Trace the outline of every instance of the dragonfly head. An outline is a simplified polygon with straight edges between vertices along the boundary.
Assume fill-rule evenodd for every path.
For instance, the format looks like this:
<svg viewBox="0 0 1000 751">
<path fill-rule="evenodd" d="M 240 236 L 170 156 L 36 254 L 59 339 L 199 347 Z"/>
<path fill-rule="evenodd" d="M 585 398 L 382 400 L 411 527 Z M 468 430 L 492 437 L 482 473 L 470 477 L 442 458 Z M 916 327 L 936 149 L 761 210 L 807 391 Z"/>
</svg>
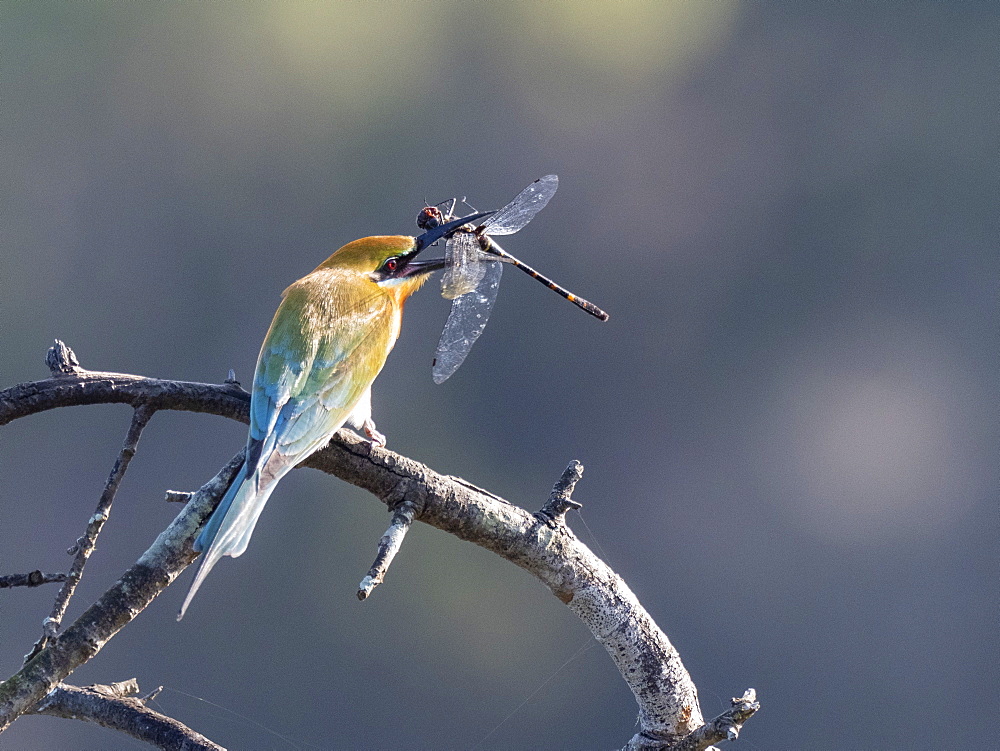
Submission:
<svg viewBox="0 0 1000 751">
<path fill-rule="evenodd" d="M 441 224 L 436 223 L 444 218 L 443 214 L 435 207 L 428 207 L 434 211 L 429 213 L 426 207 L 418 218 L 418 226 L 427 230 L 415 239 L 415 244 L 412 253 L 414 256 L 442 239 L 447 239 L 458 230 L 466 225 L 493 214 L 495 212 L 483 212 L 460 218 Z"/>
</svg>

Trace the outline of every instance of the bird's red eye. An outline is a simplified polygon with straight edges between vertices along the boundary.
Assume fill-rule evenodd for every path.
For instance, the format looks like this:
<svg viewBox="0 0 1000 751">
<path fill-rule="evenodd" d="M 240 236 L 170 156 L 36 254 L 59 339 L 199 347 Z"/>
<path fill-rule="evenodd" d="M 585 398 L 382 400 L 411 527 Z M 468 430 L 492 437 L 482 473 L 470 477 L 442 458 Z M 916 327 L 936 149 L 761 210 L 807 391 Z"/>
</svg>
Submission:
<svg viewBox="0 0 1000 751">
<path fill-rule="evenodd" d="M 398 267 L 398 259 L 394 258 L 390 258 L 384 263 L 383 267 L 386 271 L 391 273 L 396 271 Z"/>
</svg>

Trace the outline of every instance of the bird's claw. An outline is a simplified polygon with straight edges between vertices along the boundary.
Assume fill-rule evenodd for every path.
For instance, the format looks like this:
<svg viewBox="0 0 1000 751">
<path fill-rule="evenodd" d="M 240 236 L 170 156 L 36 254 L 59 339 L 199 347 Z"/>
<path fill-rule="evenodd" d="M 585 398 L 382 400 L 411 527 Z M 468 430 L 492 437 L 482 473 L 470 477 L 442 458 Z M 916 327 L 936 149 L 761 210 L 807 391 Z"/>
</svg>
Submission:
<svg viewBox="0 0 1000 751">
<path fill-rule="evenodd" d="M 384 447 L 386 444 L 386 437 L 376 429 L 375 423 L 370 419 L 366 419 L 363 425 L 363 429 L 366 435 L 369 439 L 373 447 Z"/>
</svg>

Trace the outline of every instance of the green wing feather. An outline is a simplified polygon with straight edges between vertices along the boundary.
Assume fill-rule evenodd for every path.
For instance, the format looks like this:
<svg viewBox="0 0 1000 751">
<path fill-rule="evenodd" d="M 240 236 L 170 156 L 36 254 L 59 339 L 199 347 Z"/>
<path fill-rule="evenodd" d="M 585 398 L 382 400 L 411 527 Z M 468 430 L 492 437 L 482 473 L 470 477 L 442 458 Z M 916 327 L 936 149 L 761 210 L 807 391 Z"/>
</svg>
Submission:
<svg viewBox="0 0 1000 751">
<path fill-rule="evenodd" d="M 357 282 L 306 284 L 308 277 L 287 290 L 262 347 L 254 381 L 252 397 L 250 440 L 262 442 L 262 460 L 273 451 L 289 456 L 305 455 L 325 444 L 333 433 L 342 426 L 357 402 L 381 370 L 393 342 L 394 334 L 391 330 L 392 299 L 379 288 L 368 285 L 359 291 Z M 333 271 L 321 276 L 337 276 Z"/>
</svg>

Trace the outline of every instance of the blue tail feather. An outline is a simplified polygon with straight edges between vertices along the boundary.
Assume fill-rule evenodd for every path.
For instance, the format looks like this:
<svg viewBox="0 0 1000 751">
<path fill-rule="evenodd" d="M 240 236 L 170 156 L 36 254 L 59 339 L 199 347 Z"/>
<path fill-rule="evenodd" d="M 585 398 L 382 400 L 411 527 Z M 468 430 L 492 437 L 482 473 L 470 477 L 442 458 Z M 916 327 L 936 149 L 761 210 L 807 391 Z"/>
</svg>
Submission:
<svg viewBox="0 0 1000 751">
<path fill-rule="evenodd" d="M 276 483 L 277 477 L 264 487 L 259 487 L 259 469 L 247 478 L 245 465 L 193 544 L 195 550 L 203 553 L 198 570 L 178 615 L 178 621 L 182 618 L 188 606 L 206 577 L 221 557 L 226 556 L 236 557 L 242 554 L 246 549 L 257 521 Z"/>
<path fill-rule="evenodd" d="M 208 549 L 217 536 L 225 517 L 229 510 L 236 495 L 245 481 L 246 464 L 245 463 L 230 485 L 226 493 L 194 542 L 192 547 L 197 552 L 202 552 Z"/>
</svg>

